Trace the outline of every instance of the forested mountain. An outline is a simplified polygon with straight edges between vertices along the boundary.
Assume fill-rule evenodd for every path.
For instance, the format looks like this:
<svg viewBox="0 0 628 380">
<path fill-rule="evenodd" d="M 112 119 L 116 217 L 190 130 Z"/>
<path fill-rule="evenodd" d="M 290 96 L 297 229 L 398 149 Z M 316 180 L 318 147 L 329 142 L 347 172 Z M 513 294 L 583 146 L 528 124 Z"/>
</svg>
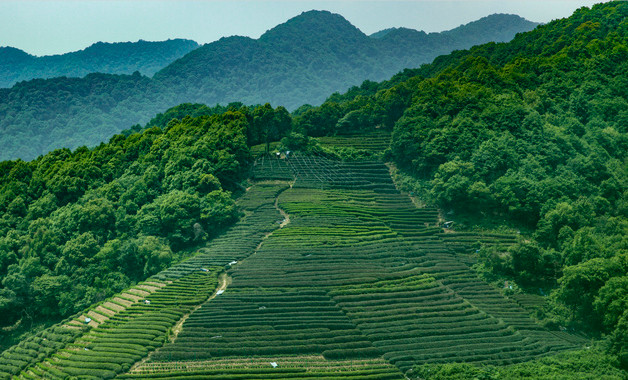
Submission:
<svg viewBox="0 0 628 380">
<path fill-rule="evenodd" d="M 437 205 L 462 227 L 477 227 L 478 215 L 483 215 L 480 227 L 510 225 L 527 234 L 525 238 L 505 251 L 488 248 L 478 249 L 475 255 L 478 270 L 489 278 L 508 281 L 535 294 L 549 292 L 553 307 L 539 313 L 551 324 L 568 326 L 593 334 L 606 334 L 611 340 L 612 349 L 628 364 L 628 340 L 626 335 L 628 320 L 628 202 L 628 133 L 628 2 L 612 2 L 578 10 L 568 19 L 557 20 L 516 37 L 508 44 L 490 43 L 441 57 L 418 70 L 407 71 L 382 84 L 367 82 L 343 95 L 335 95 L 319 107 L 303 110 L 295 119 L 295 130 L 308 135 L 348 134 L 387 129 L 393 132 L 388 156 L 401 170 L 400 180 L 426 202 Z"/>
<path fill-rule="evenodd" d="M 438 33 L 427 33 L 406 28 L 398 28 L 388 29 L 369 36 L 380 40 L 379 46 L 388 57 L 397 57 L 389 63 L 395 67 L 395 71 L 390 71 L 382 78 L 366 78 L 377 80 L 387 79 L 395 73 L 405 68 L 418 68 L 417 62 L 425 63 L 430 62 L 438 55 L 446 54 L 454 50 L 467 49 L 471 46 L 482 44 L 490 41 L 495 42 L 508 42 L 518 33 L 530 30 L 537 25 L 516 15 L 500 14 L 494 14 L 451 30 Z M 422 49 L 417 49 L 418 45 Z"/>
<path fill-rule="evenodd" d="M 344 90 L 367 79 L 382 80 L 407 67 L 416 67 L 456 48 L 471 46 L 479 41 L 501 40 L 514 36 L 515 32 L 529 30 L 537 25 L 515 16 L 495 15 L 456 29 L 447 36 L 410 31 L 407 42 L 400 33 L 393 33 L 386 38 L 369 38 L 342 17 L 328 12 L 311 11 L 296 17 L 268 31 L 257 40 L 245 37 L 228 37 L 194 50 L 157 73 L 152 79 L 139 75 L 89 75 L 84 78 L 59 78 L 22 82 L 10 89 L 0 89 L 0 159 L 32 159 L 53 149 L 63 147 L 74 148 L 81 145 L 94 145 L 135 124 L 144 124 L 155 114 L 180 103 L 226 104 L 235 101 L 252 104 L 269 102 L 292 109 L 306 103 L 319 104 L 332 92 Z M 13 53 L 13 60 L 19 60 L 22 55 Z"/>
<path fill-rule="evenodd" d="M 150 42 L 141 40 L 137 42 L 105 43 L 99 42 L 79 51 L 63 54 L 37 57 L 12 47 L 0 47 L 0 87 L 7 88 L 12 86 L 17 82 L 39 78 L 43 79 L 63 76 L 68 77 L 82 77 L 91 73 L 130 74 L 137 71 L 146 76 L 151 76 L 172 62 L 198 47 L 196 42 L 183 39 L 174 39 L 160 42 Z"/>
<path fill-rule="evenodd" d="M 14 337 L 25 330 L 21 343 L 0 354 L 0 376 L 39 378 L 238 378 L 455 379 L 586 378 L 625 379 L 628 366 L 628 30 L 628 2 L 616 1 L 577 10 L 571 17 L 543 25 L 504 44 L 490 43 L 437 58 L 432 64 L 405 71 L 382 83 L 367 81 L 343 94 L 333 94 L 320 107 L 304 107 L 290 115 L 284 107 L 183 104 L 153 118 L 154 128 L 134 128 L 94 148 L 59 149 L 29 162 L 19 160 L 0 162 L 0 333 Z M 281 138 L 282 150 L 295 150 L 289 157 L 263 154 L 253 162 L 251 145 Z M 171 266 L 212 236 L 209 243 L 188 260 Z M 72 317 L 38 333 L 34 329 L 75 313 Z M 389 166 L 371 159 L 378 156 L 392 163 L 393 183 Z"/>
<path fill-rule="evenodd" d="M 531 30 L 537 24 L 513 15 L 493 15 L 447 32 L 429 34 L 409 29 L 399 29 L 386 34 L 380 38 L 370 38 L 339 15 L 323 11 L 310 11 L 302 14 L 268 31 L 257 40 L 244 37 L 229 37 L 204 46 L 173 63 L 156 74 L 154 78 L 172 88 L 177 88 L 178 102 L 199 102 L 209 104 L 239 101 L 248 104 L 269 102 L 293 109 L 305 103 L 320 104 L 330 93 L 343 90 L 364 80 L 384 80 L 404 68 L 417 67 L 432 60 L 439 55 L 489 41 L 506 41 L 512 39 L 516 33 Z"/>
</svg>

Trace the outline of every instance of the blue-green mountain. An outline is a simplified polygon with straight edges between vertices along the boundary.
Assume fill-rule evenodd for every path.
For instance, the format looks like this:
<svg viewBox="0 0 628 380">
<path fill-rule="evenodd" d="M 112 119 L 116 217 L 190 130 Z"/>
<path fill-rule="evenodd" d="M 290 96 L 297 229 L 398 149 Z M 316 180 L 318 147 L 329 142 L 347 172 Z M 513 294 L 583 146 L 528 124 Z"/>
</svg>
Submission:
<svg viewBox="0 0 628 380">
<path fill-rule="evenodd" d="M 367 79 L 382 80 L 407 67 L 417 67 L 455 49 L 467 48 L 479 42 L 508 40 L 517 33 L 535 28 L 536 24 L 513 15 L 494 15 L 442 34 L 431 34 L 405 29 L 395 30 L 377 38 L 367 36 L 339 15 L 323 11 L 310 11 L 302 14 L 268 31 L 257 40 L 246 37 L 227 37 L 194 50 L 156 73 L 152 79 L 138 73 L 131 75 L 90 74 L 82 78 L 37 79 L 19 83 L 9 89 L 0 89 L 0 159 L 32 159 L 53 149 L 64 147 L 73 148 L 83 145 L 92 146 L 135 124 L 144 124 L 156 113 L 183 102 L 198 102 L 212 105 L 238 101 L 247 104 L 270 103 L 292 109 L 306 103 L 319 104 L 331 93 L 344 90 Z"/>
<path fill-rule="evenodd" d="M 131 74 L 137 70 L 144 75 L 151 76 L 156 72 L 199 46 L 196 42 L 184 39 L 173 39 L 165 41 L 153 42 L 146 41 L 111 43 L 98 42 L 82 50 L 59 55 L 41 56 L 34 56 L 14 47 L 0 47 L 0 87 L 5 88 L 13 86 L 17 82 L 39 78 L 68 77 L 83 77 L 88 74 L 96 72 L 112 74 Z"/>
</svg>

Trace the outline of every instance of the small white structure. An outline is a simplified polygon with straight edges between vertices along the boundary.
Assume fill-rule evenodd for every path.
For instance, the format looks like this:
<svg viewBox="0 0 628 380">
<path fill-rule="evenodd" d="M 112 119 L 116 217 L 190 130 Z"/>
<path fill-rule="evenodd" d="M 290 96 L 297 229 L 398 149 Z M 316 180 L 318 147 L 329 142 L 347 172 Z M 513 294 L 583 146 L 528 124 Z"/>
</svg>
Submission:
<svg viewBox="0 0 628 380">
<path fill-rule="evenodd" d="M 201 271 L 208 272 L 209 270 L 205 268 L 200 268 Z"/>
<path fill-rule="evenodd" d="M 216 293 L 216 295 L 220 295 L 224 293 L 224 290 L 220 289 L 222 290 L 218 290 Z"/>
<path fill-rule="evenodd" d="M 270 362 L 270 365 L 274 368 L 275 368 L 279 365 L 275 362 Z"/>
<path fill-rule="evenodd" d="M 91 318 L 87 317 L 86 317 L 84 321 L 86 325 L 87 324 L 89 323 L 93 320 Z"/>
<path fill-rule="evenodd" d="M 150 304 L 150 301 L 148 300 L 143 301 L 146 303 L 144 304 L 148 304 L 146 305 Z"/>
<path fill-rule="evenodd" d="M 232 261 L 228 264 L 230 265 L 233 265 L 237 264 L 238 261 L 234 261 L 236 260 Z"/>
</svg>

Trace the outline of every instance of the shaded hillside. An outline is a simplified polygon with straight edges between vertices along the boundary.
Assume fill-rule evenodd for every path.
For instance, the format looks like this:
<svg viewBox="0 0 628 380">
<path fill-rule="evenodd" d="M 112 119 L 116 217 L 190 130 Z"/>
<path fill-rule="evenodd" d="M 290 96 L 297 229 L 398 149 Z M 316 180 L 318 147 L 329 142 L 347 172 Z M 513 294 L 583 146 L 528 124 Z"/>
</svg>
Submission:
<svg viewBox="0 0 628 380">
<path fill-rule="evenodd" d="M 402 49 L 396 48 L 404 37 L 397 35 L 384 40 L 369 38 L 342 17 L 328 12 L 311 11 L 296 17 L 268 31 L 257 40 L 246 37 L 228 37 L 196 49 L 157 73 L 152 80 L 141 76 L 91 75 L 83 79 L 61 78 L 23 82 L 10 89 L 0 89 L 0 159 L 22 158 L 31 159 L 52 149 L 63 147 L 73 148 L 82 145 L 95 145 L 113 134 L 137 124 L 145 124 L 154 114 L 181 103 L 225 104 L 236 101 L 251 104 L 270 102 L 293 109 L 305 103 L 319 104 L 332 92 L 344 90 L 368 78 L 381 80 L 408 66 L 417 66 L 461 46 L 468 47 L 479 38 L 459 31 L 444 43 L 438 34 L 430 34 L 425 40 L 409 38 Z M 512 18 L 520 31 L 529 30 L 537 24 L 524 22 L 515 16 L 490 16 L 481 23 L 489 30 L 501 29 L 502 17 Z M 24 59 L 24 54 L 13 50 L 12 60 Z M 492 40 L 492 34 L 480 33 L 485 40 Z M 500 40 L 504 33 L 496 33 Z M 478 33 L 476 24 L 472 33 Z"/>
<path fill-rule="evenodd" d="M 145 121 L 162 109 L 161 105 L 170 103 L 171 96 L 152 80 L 139 74 L 131 75 L 90 74 L 82 78 L 69 78 L 39 79 L 19 83 L 10 89 L 0 89 L 0 159 L 17 158 L 32 159 L 42 154 L 61 147 L 75 148 L 82 145 L 95 145 L 107 139 L 121 130 L 118 125 L 130 126 Z"/>
<path fill-rule="evenodd" d="M 382 78 L 367 78 L 374 80 L 380 80 L 387 79 L 395 73 L 405 68 L 418 68 L 420 64 L 430 62 L 437 56 L 448 53 L 454 50 L 467 49 L 472 46 L 490 42 L 508 42 L 518 33 L 529 31 L 538 25 L 515 15 L 503 14 L 494 14 L 451 30 L 438 33 L 427 33 L 406 28 L 393 28 L 370 36 L 379 40 L 379 47 L 384 53 L 380 59 L 388 60 L 381 63 L 392 67 Z"/>
<path fill-rule="evenodd" d="M 17 82 L 39 78 L 43 79 L 63 76 L 70 77 L 82 77 L 90 73 L 130 74 L 136 71 L 149 77 L 172 62 L 198 47 L 197 42 L 181 39 L 175 39 L 159 42 L 150 42 L 141 40 L 137 42 L 108 43 L 98 42 L 82 50 L 65 54 L 37 57 L 12 47 L 0 47 L 0 87 L 9 88 Z"/>
</svg>

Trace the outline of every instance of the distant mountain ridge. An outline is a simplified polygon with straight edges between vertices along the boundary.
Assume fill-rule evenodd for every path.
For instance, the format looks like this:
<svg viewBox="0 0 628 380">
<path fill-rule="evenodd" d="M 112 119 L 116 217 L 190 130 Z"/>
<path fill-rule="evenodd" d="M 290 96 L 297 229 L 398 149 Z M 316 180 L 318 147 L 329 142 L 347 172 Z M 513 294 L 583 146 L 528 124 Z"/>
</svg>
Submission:
<svg viewBox="0 0 628 380">
<path fill-rule="evenodd" d="M 230 37 L 205 45 L 176 61 L 156 74 L 154 78 L 170 86 L 178 86 L 179 102 L 199 102 L 209 104 L 239 101 L 249 104 L 269 102 L 293 109 L 305 103 L 318 104 L 333 92 L 342 91 L 367 79 L 377 81 L 386 79 L 405 68 L 417 67 L 453 50 L 468 48 L 474 45 L 492 41 L 503 42 L 510 40 L 519 32 L 530 30 L 539 25 L 515 15 L 494 14 L 443 33 L 428 33 L 405 28 L 394 29 L 375 37 L 369 37 L 341 16 L 327 11 L 308 11 L 266 32 L 257 40 L 244 37 Z"/>
<path fill-rule="evenodd" d="M 42 78 L 44 79 L 63 76 L 72 77 L 82 77 L 90 73 L 96 72 L 114 74 L 131 74 L 136 71 L 148 76 L 152 76 L 156 72 L 199 46 L 195 41 L 184 39 L 173 39 L 165 41 L 153 42 L 146 41 L 110 43 L 98 42 L 82 50 L 58 55 L 40 56 L 34 56 L 14 47 L 0 47 L 0 87 L 8 88 L 20 81 Z"/>
<path fill-rule="evenodd" d="M 295 17 L 263 34 L 259 39 L 237 36 L 224 38 L 191 51 L 156 73 L 152 79 L 141 75 L 90 74 L 83 78 L 59 78 L 21 82 L 9 89 L 0 89 L 0 159 L 31 159 L 56 148 L 75 148 L 82 145 L 95 145 L 136 124 L 145 124 L 156 114 L 180 103 L 227 104 L 234 101 L 249 104 L 269 103 L 295 109 L 304 104 L 320 104 L 334 92 L 343 91 L 366 80 L 384 80 L 407 67 L 417 67 L 453 50 L 470 47 L 479 40 L 484 41 L 501 40 L 516 33 L 533 29 L 538 24 L 510 15 L 493 15 L 471 24 L 477 36 L 468 37 L 465 43 L 465 26 L 450 31 L 450 35 L 432 34 L 406 29 L 396 30 L 379 39 L 367 36 L 340 15 L 325 11 L 309 11 Z M 12 61 L 27 59 L 19 51 L 9 50 Z M 482 25 L 491 32 L 479 33 Z"/>
</svg>

